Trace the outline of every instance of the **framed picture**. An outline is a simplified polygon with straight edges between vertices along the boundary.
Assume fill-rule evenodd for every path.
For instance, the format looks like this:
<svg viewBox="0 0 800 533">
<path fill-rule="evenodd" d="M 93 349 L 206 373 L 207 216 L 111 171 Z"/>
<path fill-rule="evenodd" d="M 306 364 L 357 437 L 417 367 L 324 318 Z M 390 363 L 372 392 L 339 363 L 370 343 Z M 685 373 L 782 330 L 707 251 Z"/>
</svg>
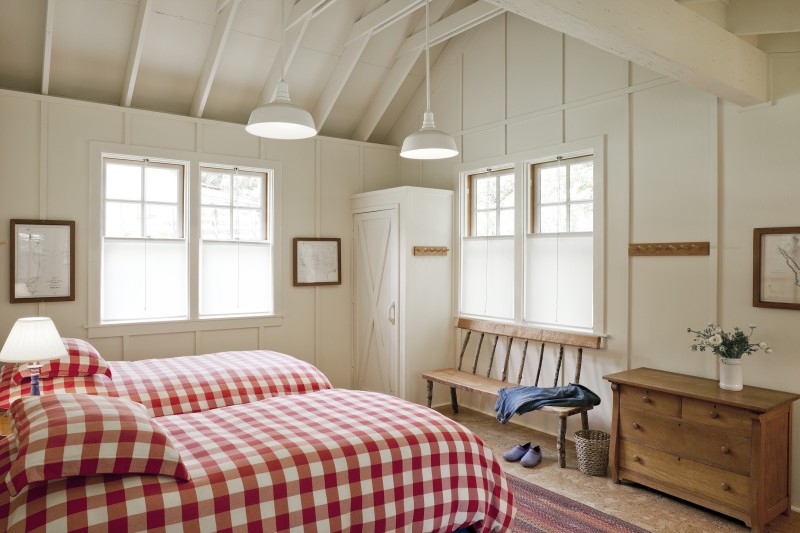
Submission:
<svg viewBox="0 0 800 533">
<path fill-rule="evenodd" d="M 11 219 L 10 224 L 10 303 L 60 301 L 75 301 L 75 221 L 35 220 Z"/>
<path fill-rule="evenodd" d="M 784 227 L 780 228 L 754 228 L 753 281 L 753 306 L 775 308 L 800 310 L 800 227 Z"/>
<path fill-rule="evenodd" d="M 341 284 L 341 238 L 294 238 L 294 261 L 293 286 L 337 285 Z"/>
</svg>

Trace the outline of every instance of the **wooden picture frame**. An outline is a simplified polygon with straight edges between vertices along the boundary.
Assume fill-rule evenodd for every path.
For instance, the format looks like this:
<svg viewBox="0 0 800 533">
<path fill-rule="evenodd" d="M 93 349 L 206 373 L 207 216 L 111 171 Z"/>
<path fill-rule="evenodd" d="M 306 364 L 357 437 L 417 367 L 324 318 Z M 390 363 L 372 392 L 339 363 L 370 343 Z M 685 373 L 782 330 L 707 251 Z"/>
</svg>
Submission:
<svg viewBox="0 0 800 533">
<path fill-rule="evenodd" d="M 11 219 L 10 226 L 10 303 L 34 302 L 75 301 L 75 221 Z"/>
<path fill-rule="evenodd" d="M 341 238 L 293 238 L 293 286 L 300 286 L 341 285 Z"/>
<path fill-rule="evenodd" d="M 777 228 L 755 228 L 753 236 L 753 306 L 771 308 L 800 310 L 800 227 L 779 227 Z"/>
</svg>

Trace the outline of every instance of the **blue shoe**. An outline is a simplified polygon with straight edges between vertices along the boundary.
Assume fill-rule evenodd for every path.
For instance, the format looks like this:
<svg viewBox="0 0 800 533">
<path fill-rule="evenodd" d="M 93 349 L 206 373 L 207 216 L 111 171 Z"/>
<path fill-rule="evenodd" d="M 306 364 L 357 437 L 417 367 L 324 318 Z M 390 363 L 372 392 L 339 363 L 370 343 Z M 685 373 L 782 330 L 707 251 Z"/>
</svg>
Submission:
<svg viewBox="0 0 800 533">
<path fill-rule="evenodd" d="M 539 445 L 536 445 L 528 450 L 522 458 L 521 457 L 520 464 L 523 466 L 529 468 L 537 465 L 541 461 L 542 455 L 541 450 Z"/>
<path fill-rule="evenodd" d="M 503 454 L 503 458 L 507 461 L 512 462 L 518 461 L 530 451 L 531 445 L 529 441 L 528 443 L 515 445 L 514 447 Z"/>
</svg>

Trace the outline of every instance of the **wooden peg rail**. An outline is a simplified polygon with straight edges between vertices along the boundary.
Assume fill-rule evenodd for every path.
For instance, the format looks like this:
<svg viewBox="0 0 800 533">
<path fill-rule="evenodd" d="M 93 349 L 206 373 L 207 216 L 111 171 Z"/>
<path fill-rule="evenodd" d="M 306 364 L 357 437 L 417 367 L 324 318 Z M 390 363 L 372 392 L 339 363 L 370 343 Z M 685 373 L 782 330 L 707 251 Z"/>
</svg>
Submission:
<svg viewBox="0 0 800 533">
<path fill-rule="evenodd" d="M 710 254 L 710 242 L 677 242 L 675 243 L 643 243 L 629 244 L 629 256 L 706 256 Z"/>
<path fill-rule="evenodd" d="M 449 250 L 449 248 L 445 246 L 413 246 L 413 256 L 446 256 Z"/>
</svg>

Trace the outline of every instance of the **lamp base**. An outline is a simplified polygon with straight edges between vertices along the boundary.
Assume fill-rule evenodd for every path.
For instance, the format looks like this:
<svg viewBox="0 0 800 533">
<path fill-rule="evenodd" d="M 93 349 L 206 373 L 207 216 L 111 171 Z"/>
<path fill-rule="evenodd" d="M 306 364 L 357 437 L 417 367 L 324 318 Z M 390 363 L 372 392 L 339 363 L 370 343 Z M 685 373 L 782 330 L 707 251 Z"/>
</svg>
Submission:
<svg viewBox="0 0 800 533">
<path fill-rule="evenodd" d="M 34 363 L 28 365 L 28 369 L 30 370 L 31 374 L 31 396 L 40 396 L 39 372 L 42 366 L 38 364 Z"/>
</svg>

